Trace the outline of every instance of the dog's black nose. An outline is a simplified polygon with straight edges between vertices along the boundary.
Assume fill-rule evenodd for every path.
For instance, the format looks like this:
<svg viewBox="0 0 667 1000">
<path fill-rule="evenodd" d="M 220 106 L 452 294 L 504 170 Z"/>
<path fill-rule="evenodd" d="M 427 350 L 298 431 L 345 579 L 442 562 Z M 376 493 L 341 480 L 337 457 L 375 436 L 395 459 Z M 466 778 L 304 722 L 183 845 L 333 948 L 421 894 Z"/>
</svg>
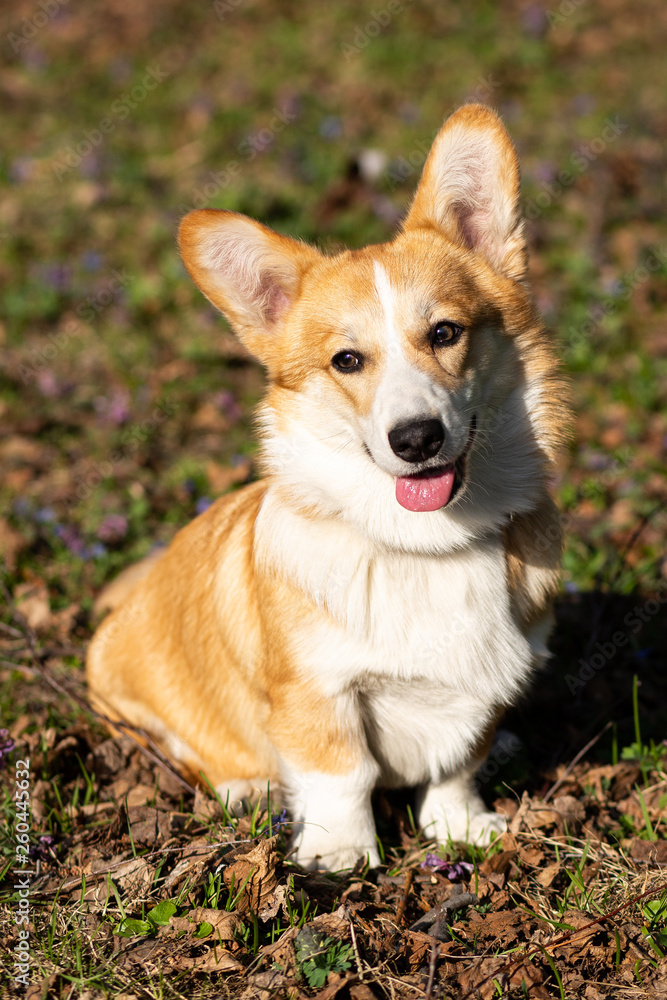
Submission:
<svg viewBox="0 0 667 1000">
<path fill-rule="evenodd" d="M 402 424 L 392 429 L 388 435 L 390 445 L 394 453 L 403 460 L 413 463 L 423 461 L 436 455 L 445 440 L 445 428 L 439 419 L 433 418 Z"/>
</svg>

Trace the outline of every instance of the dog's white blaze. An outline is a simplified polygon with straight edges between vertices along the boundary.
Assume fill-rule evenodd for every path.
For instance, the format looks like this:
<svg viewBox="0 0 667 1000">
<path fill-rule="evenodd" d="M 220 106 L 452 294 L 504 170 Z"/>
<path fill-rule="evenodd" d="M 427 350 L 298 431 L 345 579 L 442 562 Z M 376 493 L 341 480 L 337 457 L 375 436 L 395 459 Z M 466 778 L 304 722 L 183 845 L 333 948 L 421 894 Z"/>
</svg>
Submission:
<svg viewBox="0 0 667 1000">
<path fill-rule="evenodd" d="M 395 310 L 395 294 L 386 271 L 378 261 L 373 261 L 375 281 L 375 287 L 383 312 L 385 322 L 386 344 L 389 359 L 402 357 L 403 354 L 400 335 L 396 325 Z"/>
<path fill-rule="evenodd" d="M 382 308 L 384 332 L 383 345 L 385 356 L 384 371 L 377 389 L 371 413 L 371 423 L 366 425 L 367 442 L 376 457 L 383 456 L 390 461 L 397 462 L 389 448 L 387 437 L 389 432 L 398 422 L 441 414 L 443 403 L 442 394 L 437 385 L 409 361 L 404 350 L 403 338 L 398 319 L 398 295 L 385 269 L 378 261 L 373 261 L 375 290 Z M 399 462 L 398 472 L 402 471 L 403 463 Z"/>
</svg>

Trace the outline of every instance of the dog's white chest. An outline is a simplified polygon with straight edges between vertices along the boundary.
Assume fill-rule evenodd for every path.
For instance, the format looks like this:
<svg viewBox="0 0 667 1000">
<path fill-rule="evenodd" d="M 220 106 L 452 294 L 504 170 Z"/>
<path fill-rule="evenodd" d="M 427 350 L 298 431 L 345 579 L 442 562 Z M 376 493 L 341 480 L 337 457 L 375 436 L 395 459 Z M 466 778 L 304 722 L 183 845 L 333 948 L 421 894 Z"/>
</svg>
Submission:
<svg viewBox="0 0 667 1000">
<path fill-rule="evenodd" d="M 511 616 L 501 540 L 492 538 L 446 556 L 371 553 L 346 545 L 344 532 L 336 544 L 325 536 L 291 547 L 293 575 L 316 603 L 318 609 L 295 630 L 290 648 L 303 676 L 333 698 L 354 692 L 371 751 L 380 765 L 383 785 L 406 785 L 437 780 L 460 767 L 469 758 L 499 706 L 512 702 L 524 686 L 533 661 L 530 646 Z"/>
<path fill-rule="evenodd" d="M 532 660 L 530 645 L 513 620 L 506 581 L 505 560 L 501 539 L 493 536 L 446 555 L 381 553 L 360 541 L 357 534 L 336 523 L 327 531 L 317 522 L 293 524 L 288 520 L 271 518 L 272 533 L 262 543 L 270 546 L 272 561 L 313 600 L 319 610 L 296 627 L 290 644 L 301 671 L 331 695 L 351 689 L 378 693 L 403 681 L 405 698 L 413 690 L 454 693 L 490 706 L 511 703 L 525 684 Z"/>
</svg>

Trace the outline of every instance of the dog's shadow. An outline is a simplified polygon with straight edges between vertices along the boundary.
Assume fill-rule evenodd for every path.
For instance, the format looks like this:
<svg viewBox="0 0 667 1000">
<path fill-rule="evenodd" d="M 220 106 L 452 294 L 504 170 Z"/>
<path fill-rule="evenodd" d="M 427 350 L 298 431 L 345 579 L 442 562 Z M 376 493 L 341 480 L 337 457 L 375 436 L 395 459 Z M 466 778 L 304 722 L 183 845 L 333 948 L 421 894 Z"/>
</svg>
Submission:
<svg viewBox="0 0 667 1000">
<path fill-rule="evenodd" d="M 559 765 L 568 764 L 589 742 L 599 736 L 583 759 L 604 764 L 636 741 L 634 702 L 636 692 L 641 740 L 644 745 L 663 742 L 667 735 L 667 590 L 661 591 L 662 601 L 638 594 L 628 595 L 597 591 L 566 594 L 556 604 L 556 624 L 550 645 L 553 655 L 546 669 L 538 675 L 524 700 L 506 715 L 502 725 L 522 743 L 517 755 L 523 771 L 520 788 L 515 785 L 518 775 L 511 777 L 512 760 L 507 763 L 509 782 L 519 792 L 525 788 L 534 795 L 544 792 Z"/>
<path fill-rule="evenodd" d="M 591 742 L 582 759 L 591 764 L 610 764 L 636 742 L 634 700 L 636 695 L 642 745 L 661 744 L 667 737 L 667 590 L 662 591 L 662 602 L 639 594 L 627 595 L 594 591 L 562 595 L 556 605 L 556 623 L 550 643 L 552 655 L 546 667 L 536 675 L 531 688 L 519 704 L 506 713 L 500 724 L 499 738 L 478 775 L 481 793 L 490 806 L 496 798 L 520 799 L 524 791 L 541 798 L 553 785 L 558 774 Z M 375 798 L 375 812 L 379 830 L 387 830 L 397 822 L 406 825 L 414 800 L 409 792 L 380 792 Z"/>
</svg>

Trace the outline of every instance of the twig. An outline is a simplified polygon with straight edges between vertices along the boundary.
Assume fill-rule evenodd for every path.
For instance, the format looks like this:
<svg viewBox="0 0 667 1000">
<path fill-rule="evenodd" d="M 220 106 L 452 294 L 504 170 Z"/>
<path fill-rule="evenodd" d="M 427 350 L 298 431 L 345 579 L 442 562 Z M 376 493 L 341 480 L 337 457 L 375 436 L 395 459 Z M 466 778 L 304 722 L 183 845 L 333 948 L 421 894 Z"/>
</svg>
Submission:
<svg viewBox="0 0 667 1000">
<path fill-rule="evenodd" d="M 235 848 L 243 844 L 252 844 L 256 841 L 250 839 L 244 839 L 236 841 L 221 841 L 206 845 L 199 845 L 194 851 L 189 844 L 180 847 L 164 848 L 149 852 L 140 856 L 143 861 L 158 857 L 163 859 L 166 854 L 177 854 L 188 850 L 192 858 L 204 857 L 222 847 Z M 42 888 L 36 883 L 33 887 L 35 893 L 43 897 L 55 894 L 56 896 L 63 891 L 68 891 L 82 884 L 83 875 L 67 878 L 56 888 L 50 889 Z M 101 877 L 114 871 L 131 860 L 126 858 L 111 863 L 106 867 L 94 872 L 85 873 L 87 885 L 94 883 Z"/>
<path fill-rule="evenodd" d="M 404 888 L 402 897 L 396 912 L 395 920 L 396 924 L 400 926 L 404 918 L 409 893 L 412 887 L 414 876 L 414 869 L 409 869 L 406 875 Z"/>
<path fill-rule="evenodd" d="M 5 632 L 13 638 L 24 638 L 24 635 L 18 630 L 6 624 L 7 623 L 0 622 L 0 630 Z"/>
<path fill-rule="evenodd" d="M 429 960 L 429 972 L 425 996 L 425 1000 L 431 1000 L 432 992 L 434 983 L 439 945 L 438 941 L 434 940 L 431 950 Z"/>
<path fill-rule="evenodd" d="M 589 741 L 567 766 L 561 777 L 557 780 L 547 792 L 543 798 L 544 803 L 548 802 L 565 780 L 576 765 L 597 742 L 612 725 L 612 721 L 608 721 L 601 731 Z"/>
<path fill-rule="evenodd" d="M 651 889 L 633 898 L 607 914 L 602 915 L 579 928 L 565 933 L 554 940 L 525 953 L 516 960 L 499 969 L 487 976 L 462 996 L 459 1000 L 467 1000 L 495 977 L 506 974 L 510 976 L 524 963 L 548 949 L 554 949 L 576 937 L 594 926 L 609 922 L 613 917 L 646 897 L 654 895 L 667 889 L 667 880 Z"/>
<path fill-rule="evenodd" d="M 350 926 L 352 945 L 355 957 L 359 978 L 363 983 L 364 977 L 364 972 L 360 956 L 356 938 L 356 934 L 353 923 L 352 916 L 348 911 L 348 918 Z"/>
<path fill-rule="evenodd" d="M 660 511 L 666 504 L 667 500 L 661 500 L 649 513 L 644 516 L 621 552 L 619 558 L 620 562 L 620 566 L 612 581 L 612 584 L 618 580 L 622 569 L 627 564 L 627 556 L 654 515 Z"/>
</svg>

